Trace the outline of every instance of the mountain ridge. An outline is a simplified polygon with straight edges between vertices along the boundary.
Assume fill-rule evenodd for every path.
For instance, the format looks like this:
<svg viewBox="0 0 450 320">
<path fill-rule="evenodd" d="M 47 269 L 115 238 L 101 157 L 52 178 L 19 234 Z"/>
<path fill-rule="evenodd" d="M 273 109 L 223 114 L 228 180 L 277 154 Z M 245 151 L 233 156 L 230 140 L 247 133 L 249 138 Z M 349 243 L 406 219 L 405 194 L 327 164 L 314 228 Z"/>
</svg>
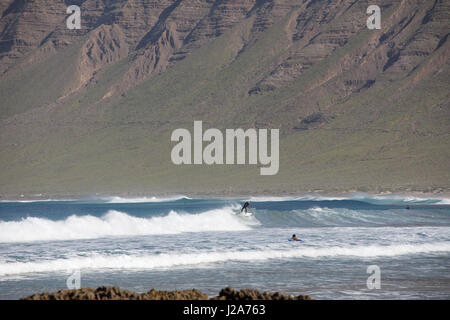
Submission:
<svg viewBox="0 0 450 320">
<path fill-rule="evenodd" d="M 78 1 L 82 12 L 82 30 L 65 29 L 66 3 L 48 1 L 44 4 L 13 0 L 0 8 L 0 93 L 2 97 L 0 143 L 2 149 L 0 194 L 42 193 L 84 194 L 126 192 L 252 192 L 339 191 L 348 190 L 371 191 L 449 191 L 449 67 L 450 47 L 448 39 L 450 5 L 443 1 L 378 1 L 382 14 L 382 30 L 368 30 L 366 25 L 368 1 L 121 1 Z M 177 128 L 192 128 L 193 120 L 201 120 L 210 128 L 280 128 L 280 173 L 273 177 L 260 177 L 255 166 L 174 166 L 170 160 L 170 133 Z"/>
</svg>

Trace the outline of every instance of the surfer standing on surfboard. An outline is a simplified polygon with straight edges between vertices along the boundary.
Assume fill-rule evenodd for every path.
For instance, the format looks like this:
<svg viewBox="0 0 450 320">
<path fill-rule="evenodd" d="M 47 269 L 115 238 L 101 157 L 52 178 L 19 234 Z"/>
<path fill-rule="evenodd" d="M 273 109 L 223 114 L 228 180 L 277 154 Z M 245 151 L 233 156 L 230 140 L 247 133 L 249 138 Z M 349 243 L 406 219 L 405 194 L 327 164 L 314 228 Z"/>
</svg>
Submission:
<svg viewBox="0 0 450 320">
<path fill-rule="evenodd" d="M 245 202 L 245 203 L 241 209 L 240 213 L 241 212 L 242 213 L 245 209 L 245 213 L 247 213 L 247 208 L 251 202 L 252 201 L 249 201 Z"/>
</svg>

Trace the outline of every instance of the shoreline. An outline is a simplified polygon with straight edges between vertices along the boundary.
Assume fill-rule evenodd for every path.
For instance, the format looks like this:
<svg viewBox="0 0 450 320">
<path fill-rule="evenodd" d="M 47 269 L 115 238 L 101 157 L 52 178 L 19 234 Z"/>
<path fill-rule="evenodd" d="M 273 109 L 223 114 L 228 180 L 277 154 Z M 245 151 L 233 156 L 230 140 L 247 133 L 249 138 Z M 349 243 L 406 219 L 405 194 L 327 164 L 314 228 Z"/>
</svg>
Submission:
<svg viewBox="0 0 450 320">
<path fill-rule="evenodd" d="M 413 191 L 384 191 L 378 193 L 354 190 L 346 190 L 341 192 L 321 191 L 297 192 L 249 193 L 251 192 L 235 193 L 231 194 L 226 192 L 222 193 L 218 192 L 204 193 L 144 193 L 120 193 L 102 194 L 98 193 L 94 194 L 36 194 L 28 195 L 20 194 L 0 195 L 0 203 L 17 202 L 36 202 L 41 201 L 43 202 L 60 201 L 98 200 L 117 197 L 124 199 L 143 198 L 166 198 L 187 197 L 195 199 L 207 199 L 211 198 L 230 199 L 239 199 L 256 197 L 304 197 L 308 196 L 321 197 L 329 197 L 352 198 L 356 196 L 379 197 L 406 197 L 411 196 L 419 198 L 424 198 L 443 199 L 450 198 L 450 191 L 429 192 Z"/>
</svg>

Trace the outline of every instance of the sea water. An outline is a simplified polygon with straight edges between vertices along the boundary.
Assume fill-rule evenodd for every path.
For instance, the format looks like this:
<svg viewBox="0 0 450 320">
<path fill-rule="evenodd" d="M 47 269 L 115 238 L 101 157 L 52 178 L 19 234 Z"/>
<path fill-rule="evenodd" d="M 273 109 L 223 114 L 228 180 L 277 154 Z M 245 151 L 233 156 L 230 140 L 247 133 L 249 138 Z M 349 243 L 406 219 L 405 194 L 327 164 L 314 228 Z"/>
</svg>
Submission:
<svg viewBox="0 0 450 320">
<path fill-rule="evenodd" d="M 144 293 L 152 288 L 162 290 L 179 290 L 197 288 L 211 296 L 216 296 L 222 287 L 231 286 L 238 289 L 252 288 L 264 291 L 280 291 L 286 294 L 306 294 L 318 299 L 450 299 L 450 201 L 444 198 L 417 198 L 410 196 L 371 196 L 358 194 L 346 197 L 323 197 L 310 195 L 294 197 L 255 197 L 248 199 L 196 199 L 180 196 L 125 199 L 118 197 L 57 201 L 0 201 L 0 299 L 16 299 L 40 292 L 67 289 L 68 279 L 77 274 L 81 287 L 111 285 Z M 379 268 L 379 289 L 368 286 L 367 280 L 372 275 L 370 265 Z M 251 200 L 249 217 L 237 214 L 245 200 Z M 304 242 L 287 241 L 294 234 Z"/>
</svg>

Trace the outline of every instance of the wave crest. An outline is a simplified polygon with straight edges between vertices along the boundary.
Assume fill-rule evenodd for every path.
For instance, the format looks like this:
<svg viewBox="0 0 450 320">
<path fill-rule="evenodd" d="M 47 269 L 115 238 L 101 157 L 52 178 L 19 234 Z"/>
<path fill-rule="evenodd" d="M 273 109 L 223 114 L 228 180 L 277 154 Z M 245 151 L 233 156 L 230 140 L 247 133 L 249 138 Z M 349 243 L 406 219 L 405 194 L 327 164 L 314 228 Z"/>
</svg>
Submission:
<svg viewBox="0 0 450 320">
<path fill-rule="evenodd" d="M 19 242 L 61 240 L 84 239 L 98 238 L 112 236 L 127 236 L 161 234 L 175 234 L 185 232 L 228 231 L 241 231 L 251 229 L 246 222 L 233 215 L 232 207 L 212 210 L 197 214 L 183 214 L 172 211 L 166 216 L 146 218 L 135 217 L 119 211 L 112 210 L 100 217 L 89 215 L 78 216 L 73 215 L 63 220 L 54 221 L 44 218 L 30 217 L 17 221 L 0 222 L 0 242 Z"/>
</svg>

